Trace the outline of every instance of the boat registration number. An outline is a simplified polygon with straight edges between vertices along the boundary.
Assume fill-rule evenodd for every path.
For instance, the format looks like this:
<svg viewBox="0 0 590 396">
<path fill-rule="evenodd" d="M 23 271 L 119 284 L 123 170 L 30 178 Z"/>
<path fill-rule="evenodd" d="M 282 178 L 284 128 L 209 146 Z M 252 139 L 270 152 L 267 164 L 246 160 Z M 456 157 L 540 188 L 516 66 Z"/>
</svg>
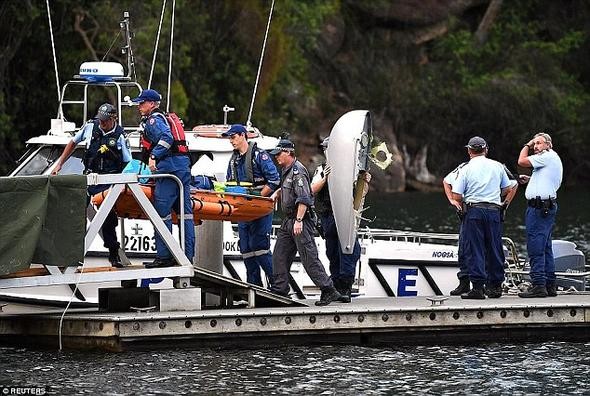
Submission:
<svg viewBox="0 0 590 396">
<path fill-rule="evenodd" d="M 127 236 L 127 234 L 124 238 L 125 246 L 125 250 L 135 252 L 156 252 L 155 241 L 155 236 L 150 237 L 150 236 L 135 235 Z"/>
</svg>

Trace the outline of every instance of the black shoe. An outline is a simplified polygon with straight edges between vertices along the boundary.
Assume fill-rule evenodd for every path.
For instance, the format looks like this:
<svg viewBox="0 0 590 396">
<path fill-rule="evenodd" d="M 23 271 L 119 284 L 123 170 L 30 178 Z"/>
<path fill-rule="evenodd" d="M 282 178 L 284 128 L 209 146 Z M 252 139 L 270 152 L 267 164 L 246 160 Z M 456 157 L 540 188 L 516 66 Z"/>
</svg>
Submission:
<svg viewBox="0 0 590 396">
<path fill-rule="evenodd" d="M 483 287 L 479 288 L 474 288 L 469 291 L 469 292 L 461 294 L 461 298 L 464 299 L 485 299 L 485 296 Z"/>
<path fill-rule="evenodd" d="M 161 259 L 163 258 L 156 257 L 156 259 L 151 263 L 147 263 L 143 266 L 147 269 L 172 267 L 176 265 L 176 261 L 172 258 L 167 258 Z"/>
<path fill-rule="evenodd" d="M 456 296 L 461 295 L 465 293 L 467 293 L 471 290 L 469 278 L 465 277 L 459 279 L 459 285 L 453 290 L 450 293 L 451 296 Z"/>
<path fill-rule="evenodd" d="M 334 285 L 337 291 L 341 294 L 341 298 L 338 299 L 339 302 L 346 303 L 350 303 L 351 299 L 352 287 L 354 280 L 353 278 L 341 278 L 335 281 L 334 280 Z"/>
<path fill-rule="evenodd" d="M 496 286 L 486 287 L 484 292 L 487 297 L 490 298 L 499 298 L 501 297 L 503 293 L 502 287 L 503 286 L 500 285 Z"/>
<path fill-rule="evenodd" d="M 112 266 L 118 268 L 124 268 L 123 264 L 121 262 L 119 254 L 119 247 L 114 247 L 116 248 L 109 248 L 109 255 L 108 259 Z"/>
<path fill-rule="evenodd" d="M 317 306 L 324 306 L 329 304 L 334 301 L 340 300 L 341 296 L 342 297 L 340 293 L 333 287 L 329 287 L 322 290 L 320 300 L 315 302 L 316 307 Z"/>
<path fill-rule="evenodd" d="M 547 295 L 549 297 L 556 297 L 557 295 L 557 288 L 555 283 L 549 283 L 546 285 Z"/>
<path fill-rule="evenodd" d="M 534 285 L 533 287 L 524 292 L 518 293 L 518 296 L 522 298 L 543 298 L 548 296 L 548 292 L 545 286 L 543 285 Z"/>
</svg>

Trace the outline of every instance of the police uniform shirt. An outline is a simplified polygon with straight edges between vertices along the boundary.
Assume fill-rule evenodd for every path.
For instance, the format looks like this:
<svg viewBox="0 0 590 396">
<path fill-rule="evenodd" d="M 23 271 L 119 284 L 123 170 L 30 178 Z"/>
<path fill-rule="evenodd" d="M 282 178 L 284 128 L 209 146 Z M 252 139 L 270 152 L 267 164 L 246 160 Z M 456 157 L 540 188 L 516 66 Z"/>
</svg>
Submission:
<svg viewBox="0 0 590 396">
<path fill-rule="evenodd" d="M 85 142 L 87 149 L 90 145 L 92 137 L 92 133 L 94 126 L 94 121 L 89 121 L 75 135 L 72 140 L 77 145 L 83 141 Z M 121 161 L 124 163 L 128 163 L 132 160 L 132 156 L 124 136 L 121 134 L 118 139 L 116 143 L 117 149 L 121 151 L 122 157 Z M 98 128 L 102 131 L 104 136 L 106 136 L 114 132 L 118 125 L 116 123 L 113 129 L 109 131 L 105 132 L 98 125 Z"/>
<path fill-rule="evenodd" d="M 496 161 L 482 155 L 472 158 L 462 169 L 453 185 L 452 192 L 463 195 L 463 201 L 467 203 L 489 203 L 501 205 L 501 189 L 514 185 L 517 182 L 509 180 L 502 164 Z"/>
<path fill-rule="evenodd" d="M 543 152 L 529 156 L 528 158 L 533 167 L 533 171 L 525 192 L 526 199 L 534 199 L 538 196 L 542 199 L 557 198 L 557 191 L 561 185 L 563 170 L 561 159 L 555 151 L 551 150 L 545 150 Z"/>
<path fill-rule="evenodd" d="M 295 161 L 291 167 L 283 170 L 281 188 L 281 207 L 283 212 L 288 215 L 294 216 L 296 212 L 298 203 L 301 203 L 309 207 L 313 205 L 313 199 L 310 188 L 309 177 L 307 170 L 299 161 Z"/>
<path fill-rule="evenodd" d="M 452 186 L 459 176 L 459 174 L 461 170 L 464 166 L 468 164 L 468 162 L 464 162 L 459 165 L 452 171 L 447 174 L 444 178 L 443 181 L 447 184 Z"/>
</svg>

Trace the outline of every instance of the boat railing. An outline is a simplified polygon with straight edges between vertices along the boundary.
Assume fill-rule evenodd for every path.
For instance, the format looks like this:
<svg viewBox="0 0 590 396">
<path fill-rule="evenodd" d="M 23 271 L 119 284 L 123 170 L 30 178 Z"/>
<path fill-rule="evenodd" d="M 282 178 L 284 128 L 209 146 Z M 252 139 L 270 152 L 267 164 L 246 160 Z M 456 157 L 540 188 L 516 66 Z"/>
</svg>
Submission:
<svg viewBox="0 0 590 396">
<path fill-rule="evenodd" d="M 122 106 L 128 103 L 126 96 L 137 96 L 142 90 L 141 85 L 135 81 L 129 81 L 127 77 L 120 78 L 116 78 L 106 81 L 91 81 L 75 76 L 75 78 L 66 82 L 62 88 L 57 117 L 59 119 L 65 119 L 64 109 L 76 106 L 82 106 L 81 119 L 84 122 L 92 117 L 94 109 L 89 109 L 89 87 L 115 88 L 116 94 L 116 102 L 115 106 L 117 109 L 119 117 L 119 122 L 126 132 L 136 131 L 139 128 L 135 119 L 132 123 L 126 123 L 122 110 Z M 82 93 L 72 93 L 75 87 L 81 88 Z M 51 134 L 58 134 L 60 133 L 52 130 Z M 82 126 L 75 126 L 75 130 L 79 129 Z"/>
<path fill-rule="evenodd" d="M 361 239 L 376 240 L 385 240 L 418 243 L 418 244 L 425 243 L 448 243 L 449 241 L 458 242 L 459 237 L 458 234 L 421 232 L 398 230 L 384 229 L 370 228 L 366 227 L 359 230 L 358 234 Z"/>
</svg>

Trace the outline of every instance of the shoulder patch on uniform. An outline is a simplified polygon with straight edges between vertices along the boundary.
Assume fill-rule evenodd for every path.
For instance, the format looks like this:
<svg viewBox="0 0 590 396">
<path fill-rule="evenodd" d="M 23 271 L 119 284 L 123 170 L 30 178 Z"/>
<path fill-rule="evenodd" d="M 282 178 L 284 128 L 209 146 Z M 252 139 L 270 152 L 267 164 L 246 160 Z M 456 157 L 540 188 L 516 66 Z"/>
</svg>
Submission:
<svg viewBox="0 0 590 396">
<path fill-rule="evenodd" d="M 304 183 L 303 184 L 303 179 L 299 178 L 301 179 L 298 179 L 298 185 L 299 187 L 303 187 Z"/>
<path fill-rule="evenodd" d="M 154 118 L 150 118 L 149 121 L 150 125 L 153 125 L 155 123 L 155 119 Z"/>
<path fill-rule="evenodd" d="M 264 152 L 261 156 L 261 159 L 265 161 L 269 159 L 269 156 L 265 153 Z"/>
</svg>

